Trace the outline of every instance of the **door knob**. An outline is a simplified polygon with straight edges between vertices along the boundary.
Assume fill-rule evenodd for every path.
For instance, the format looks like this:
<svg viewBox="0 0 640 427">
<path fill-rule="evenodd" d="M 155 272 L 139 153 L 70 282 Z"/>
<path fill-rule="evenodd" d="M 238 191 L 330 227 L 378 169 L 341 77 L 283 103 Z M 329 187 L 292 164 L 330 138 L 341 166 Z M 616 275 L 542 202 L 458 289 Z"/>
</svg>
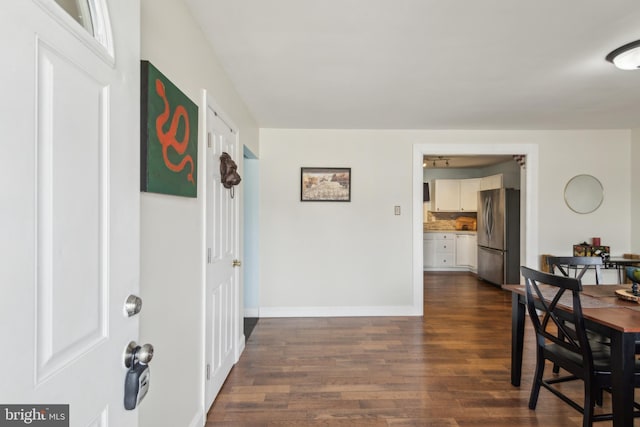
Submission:
<svg viewBox="0 0 640 427">
<path fill-rule="evenodd" d="M 236 259 L 234 259 L 232 263 L 232 266 L 235 267 L 240 267 L 241 265 L 241 261 Z"/>
<path fill-rule="evenodd" d="M 153 358 L 154 350 L 153 346 L 150 344 L 146 344 L 139 346 L 135 341 L 131 341 L 125 349 L 124 358 L 124 364 L 126 368 L 130 368 L 133 360 L 143 364 L 148 364 L 151 360 Z"/>
</svg>

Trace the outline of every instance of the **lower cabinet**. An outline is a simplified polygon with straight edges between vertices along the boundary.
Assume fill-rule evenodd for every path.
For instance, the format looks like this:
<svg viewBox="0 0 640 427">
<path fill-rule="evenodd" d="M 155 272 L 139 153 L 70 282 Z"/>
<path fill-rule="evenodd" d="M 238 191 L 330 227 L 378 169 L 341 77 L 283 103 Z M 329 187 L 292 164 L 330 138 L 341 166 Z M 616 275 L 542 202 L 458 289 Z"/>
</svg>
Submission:
<svg viewBox="0 0 640 427">
<path fill-rule="evenodd" d="M 436 241 L 436 253 L 434 267 L 455 267 L 456 262 L 455 259 L 456 252 L 455 251 L 455 246 L 456 242 L 454 234 L 441 234 Z"/>
<path fill-rule="evenodd" d="M 423 263 L 424 267 L 431 267 L 435 266 L 436 252 L 436 241 L 432 239 L 427 239 L 426 233 L 423 240 Z"/>
<path fill-rule="evenodd" d="M 424 268 L 432 269 L 437 267 L 446 269 L 451 268 L 455 268 L 455 234 L 451 233 L 424 233 L 423 244 L 424 242 L 423 251 L 423 264 Z"/>
<path fill-rule="evenodd" d="M 474 273 L 477 269 L 477 239 L 476 235 L 466 234 L 458 234 L 456 237 L 456 267 L 469 267 Z"/>
<path fill-rule="evenodd" d="M 423 268 L 429 270 L 466 270 L 477 271 L 477 240 L 475 235 L 471 234 L 443 233 L 438 233 L 430 232 L 423 235 Z"/>
</svg>

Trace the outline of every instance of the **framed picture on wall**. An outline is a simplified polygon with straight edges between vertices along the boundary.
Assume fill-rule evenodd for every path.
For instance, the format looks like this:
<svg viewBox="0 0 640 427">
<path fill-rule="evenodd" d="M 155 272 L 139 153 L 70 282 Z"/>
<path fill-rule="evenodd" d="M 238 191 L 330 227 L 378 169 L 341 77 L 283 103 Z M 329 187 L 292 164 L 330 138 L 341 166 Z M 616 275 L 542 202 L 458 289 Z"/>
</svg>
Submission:
<svg viewBox="0 0 640 427">
<path fill-rule="evenodd" d="M 301 201 L 321 201 L 350 202 L 351 194 L 351 168 L 325 167 L 301 167 Z"/>
<path fill-rule="evenodd" d="M 149 62 L 142 60 L 141 66 L 141 191 L 197 198 L 198 107 L 171 81 Z"/>
</svg>

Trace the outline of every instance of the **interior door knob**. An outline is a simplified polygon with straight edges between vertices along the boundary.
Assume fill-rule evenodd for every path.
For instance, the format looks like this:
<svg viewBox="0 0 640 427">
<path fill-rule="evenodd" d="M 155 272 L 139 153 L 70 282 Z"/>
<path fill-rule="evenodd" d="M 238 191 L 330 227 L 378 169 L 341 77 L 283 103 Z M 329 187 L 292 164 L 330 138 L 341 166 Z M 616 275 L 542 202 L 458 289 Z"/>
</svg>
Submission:
<svg viewBox="0 0 640 427">
<path fill-rule="evenodd" d="M 235 267 L 240 267 L 241 265 L 241 261 L 236 259 L 234 259 L 232 263 L 232 266 Z"/>
<path fill-rule="evenodd" d="M 146 344 L 139 346 L 135 341 L 131 341 L 125 349 L 124 357 L 124 361 L 125 367 L 130 368 L 133 360 L 143 364 L 148 364 L 151 360 L 153 358 L 154 350 L 153 346 L 150 344 Z"/>
</svg>

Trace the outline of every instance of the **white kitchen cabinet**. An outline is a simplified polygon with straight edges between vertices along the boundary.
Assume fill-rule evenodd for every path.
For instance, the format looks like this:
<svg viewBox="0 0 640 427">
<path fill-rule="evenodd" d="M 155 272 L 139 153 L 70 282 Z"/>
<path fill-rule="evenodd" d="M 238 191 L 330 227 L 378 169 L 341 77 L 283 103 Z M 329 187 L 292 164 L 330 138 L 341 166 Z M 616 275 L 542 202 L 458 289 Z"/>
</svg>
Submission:
<svg viewBox="0 0 640 427">
<path fill-rule="evenodd" d="M 425 233 L 423 240 L 423 267 L 428 268 L 435 266 L 436 252 L 436 240 L 433 240 L 430 235 L 432 233 Z"/>
<path fill-rule="evenodd" d="M 456 267 L 465 267 L 469 268 L 473 271 L 477 271 L 477 236 L 474 234 L 457 234 L 455 247 L 456 253 Z"/>
<path fill-rule="evenodd" d="M 455 248 L 455 234 L 441 233 L 436 241 L 436 246 L 435 267 L 455 267 L 456 263 L 455 256 L 456 255 Z"/>
<path fill-rule="evenodd" d="M 470 262 L 469 267 L 470 265 L 472 272 L 477 272 L 477 235 L 471 235 L 468 245 L 470 245 L 469 250 L 470 258 Z"/>
<path fill-rule="evenodd" d="M 490 176 L 482 177 L 480 180 L 480 190 L 486 190 L 503 188 L 503 174 L 496 174 Z"/>
<path fill-rule="evenodd" d="M 442 180 L 435 180 L 434 191 L 434 211 L 438 212 L 459 211 L 460 205 L 460 180 L 454 179 L 444 179 Z"/>
<path fill-rule="evenodd" d="M 423 241 L 424 245 L 423 249 L 424 267 L 429 269 L 442 268 L 455 268 L 455 233 L 424 233 Z"/>
<path fill-rule="evenodd" d="M 480 188 L 480 178 L 473 179 L 451 179 L 435 180 L 434 189 L 434 211 L 439 212 L 458 212 L 462 211 L 477 212 L 477 193 Z"/>
<path fill-rule="evenodd" d="M 463 179 L 459 180 L 459 186 L 460 194 L 459 198 L 460 202 L 460 211 L 471 212 L 477 212 L 477 202 L 478 198 L 477 194 L 480 189 L 480 178 L 475 178 L 473 179 Z"/>
</svg>

